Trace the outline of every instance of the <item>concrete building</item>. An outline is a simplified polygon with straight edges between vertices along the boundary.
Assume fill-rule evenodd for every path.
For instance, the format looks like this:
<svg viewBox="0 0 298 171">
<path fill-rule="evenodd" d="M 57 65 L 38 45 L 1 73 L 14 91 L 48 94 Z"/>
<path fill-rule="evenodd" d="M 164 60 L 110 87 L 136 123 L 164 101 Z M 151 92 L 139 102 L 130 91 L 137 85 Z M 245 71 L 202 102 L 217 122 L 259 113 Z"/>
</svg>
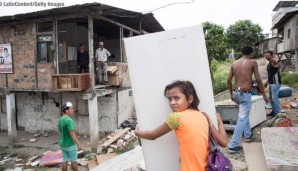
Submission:
<svg viewBox="0 0 298 171">
<path fill-rule="evenodd" d="M 76 131 L 80 134 L 90 134 L 91 147 L 97 147 L 100 132 L 113 131 L 126 119 L 132 114 L 134 107 L 131 90 L 126 57 L 122 38 L 161 31 L 165 30 L 154 17 L 152 13 L 144 14 L 126 10 L 98 3 L 91 3 L 22 14 L 0 17 L 0 50 L 2 54 L 1 46 L 10 48 L 11 63 L 0 63 L 0 129 L 8 131 L 9 138 L 12 143 L 19 129 L 31 132 L 46 131 L 57 131 L 57 121 L 61 114 L 61 105 L 69 100 L 74 104 L 76 113 L 74 117 Z M 105 48 L 111 52 L 112 56 L 108 61 L 108 65 L 118 67 L 118 72 L 109 78 L 114 81 L 109 85 L 101 86 L 95 85 L 94 55 L 99 41 L 105 41 Z M 90 55 L 89 65 L 90 73 L 77 73 L 77 61 L 76 56 L 78 45 L 83 42 Z"/>
</svg>

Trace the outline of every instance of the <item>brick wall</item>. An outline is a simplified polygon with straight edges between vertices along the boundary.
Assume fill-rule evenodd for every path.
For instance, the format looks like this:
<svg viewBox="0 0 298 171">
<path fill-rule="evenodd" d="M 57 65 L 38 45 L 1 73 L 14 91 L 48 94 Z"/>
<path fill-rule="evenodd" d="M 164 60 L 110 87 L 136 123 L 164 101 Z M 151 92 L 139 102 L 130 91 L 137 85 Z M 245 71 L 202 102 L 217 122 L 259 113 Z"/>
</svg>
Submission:
<svg viewBox="0 0 298 171">
<path fill-rule="evenodd" d="M 32 33 L 33 23 L 29 23 L 25 24 L 20 24 L 13 27 L 11 26 L 7 26 L 1 31 L 0 35 L 4 35 L 0 41 L 2 43 L 11 44 L 12 48 L 13 69 L 14 73 L 12 74 L 7 74 L 7 80 L 9 88 L 20 89 L 32 89 L 36 88 L 35 69 L 35 60 L 34 49 L 35 41 L 34 37 Z M 22 29 L 25 33 L 22 35 L 15 35 L 15 29 Z"/>
<path fill-rule="evenodd" d="M 39 63 L 37 64 L 38 74 L 37 72 L 38 80 L 38 89 L 41 90 L 48 90 L 52 88 L 52 80 L 53 64 L 51 63 Z"/>
<path fill-rule="evenodd" d="M 51 86 L 51 81 L 52 67 L 53 69 L 52 63 L 45 63 L 36 65 L 35 61 L 36 61 L 35 52 L 36 42 L 35 37 L 33 34 L 34 23 L 27 23 L 25 24 L 18 24 L 14 26 L 4 26 L 0 31 L 0 44 L 11 44 L 12 48 L 13 74 L 0 74 L 0 88 L 4 88 L 7 87 L 11 89 L 15 89 L 28 90 L 37 89 L 35 68 L 38 67 L 38 82 L 40 90 L 49 90 Z M 25 32 L 23 34 L 16 35 L 15 30 L 21 30 Z"/>
</svg>

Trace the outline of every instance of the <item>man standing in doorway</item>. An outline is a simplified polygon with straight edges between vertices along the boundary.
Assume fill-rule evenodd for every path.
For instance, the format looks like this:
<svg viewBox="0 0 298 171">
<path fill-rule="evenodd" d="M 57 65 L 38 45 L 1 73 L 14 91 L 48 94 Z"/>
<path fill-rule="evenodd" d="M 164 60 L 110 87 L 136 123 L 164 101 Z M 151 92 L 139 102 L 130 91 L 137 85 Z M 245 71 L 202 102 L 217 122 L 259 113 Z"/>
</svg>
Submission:
<svg viewBox="0 0 298 171">
<path fill-rule="evenodd" d="M 99 47 L 96 51 L 96 57 L 95 55 L 96 61 L 96 63 L 98 72 L 99 84 L 107 84 L 108 79 L 107 72 L 107 58 L 112 55 L 110 53 L 107 49 L 104 48 L 104 44 L 101 40 L 101 42 L 99 42 Z M 104 77 L 102 76 L 103 74 L 104 76 Z"/>
<path fill-rule="evenodd" d="M 274 58 L 273 53 L 274 52 L 270 50 L 266 50 L 264 54 L 264 56 L 269 62 L 267 66 L 268 79 L 267 80 L 264 85 L 265 85 L 266 88 L 269 82 L 269 97 L 271 101 L 272 107 L 272 112 L 267 115 L 268 116 L 273 116 L 277 115 L 280 111 L 279 99 L 278 96 L 279 90 L 281 86 L 281 79 L 279 69 L 280 66 L 278 62 Z"/>
<path fill-rule="evenodd" d="M 86 50 L 85 52 L 85 48 L 84 43 L 81 43 L 79 46 L 80 49 L 79 50 L 77 54 L 78 70 L 79 73 L 85 72 L 89 72 L 89 54 Z"/>
<path fill-rule="evenodd" d="M 230 93 L 231 99 L 239 105 L 239 111 L 237 123 L 230 143 L 228 151 L 231 153 L 235 153 L 242 150 L 242 146 L 240 146 L 241 138 L 244 132 L 244 137 L 246 142 L 250 142 L 252 138 L 253 134 L 250 127 L 249 115 L 251 108 L 251 89 L 252 77 L 253 73 L 265 101 L 269 101 L 269 100 L 264 91 L 264 87 L 259 75 L 258 68 L 256 61 L 252 61 L 253 55 L 253 48 L 250 46 L 245 46 L 242 50 L 242 57 L 234 62 L 231 67 L 228 77 L 227 81 Z M 235 78 L 234 88 L 232 88 L 232 80 L 234 76 Z"/>
</svg>

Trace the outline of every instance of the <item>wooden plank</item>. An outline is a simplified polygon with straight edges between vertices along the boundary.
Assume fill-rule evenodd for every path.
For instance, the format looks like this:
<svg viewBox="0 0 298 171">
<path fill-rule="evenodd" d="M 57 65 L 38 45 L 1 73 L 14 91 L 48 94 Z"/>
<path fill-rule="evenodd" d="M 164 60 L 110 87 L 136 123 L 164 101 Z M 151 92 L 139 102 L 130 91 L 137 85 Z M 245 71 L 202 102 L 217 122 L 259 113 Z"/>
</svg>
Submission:
<svg viewBox="0 0 298 171">
<path fill-rule="evenodd" d="M 53 87 L 55 90 L 68 91 L 81 91 L 90 88 L 90 78 L 89 74 L 62 74 L 58 75 L 52 75 L 53 81 Z"/>
<path fill-rule="evenodd" d="M 108 66 L 107 69 L 107 74 L 113 74 L 118 70 L 118 66 Z"/>
<path fill-rule="evenodd" d="M 104 17 L 100 15 L 93 15 L 94 18 L 108 22 L 123 28 L 128 30 L 131 31 L 132 31 L 137 34 L 140 35 L 143 33 L 141 32 L 136 30 L 125 25 L 119 23 L 108 18 Z"/>
<path fill-rule="evenodd" d="M 114 137 L 107 141 L 103 144 L 100 146 L 106 147 L 113 143 L 113 142 L 119 138 L 131 129 L 132 128 L 126 128 L 124 129 L 120 132 L 115 135 Z"/>
<path fill-rule="evenodd" d="M 109 160 L 117 156 L 117 154 L 115 153 L 108 153 L 110 154 L 96 155 L 97 164 L 99 165 L 105 161 Z"/>
</svg>

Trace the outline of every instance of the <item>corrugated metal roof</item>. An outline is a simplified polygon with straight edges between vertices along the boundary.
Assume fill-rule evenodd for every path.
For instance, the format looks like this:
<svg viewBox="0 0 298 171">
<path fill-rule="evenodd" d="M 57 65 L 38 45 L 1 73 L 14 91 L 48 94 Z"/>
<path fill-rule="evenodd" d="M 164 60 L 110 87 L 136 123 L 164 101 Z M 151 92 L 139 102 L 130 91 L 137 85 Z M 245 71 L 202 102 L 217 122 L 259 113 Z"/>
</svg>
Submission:
<svg viewBox="0 0 298 171">
<path fill-rule="evenodd" d="M 279 8 L 288 7 L 295 7 L 297 5 L 298 1 L 279 1 L 277 5 L 274 7 L 273 11 L 278 11 Z"/>
<path fill-rule="evenodd" d="M 0 17 L 0 24 L 4 24 L 7 23 L 27 20 L 40 19 L 53 16 L 56 16 L 72 14 L 78 14 L 83 11 L 87 12 L 98 12 L 102 11 L 102 16 L 104 16 L 108 18 L 112 18 L 122 22 L 120 23 L 125 24 L 130 24 L 125 20 L 130 18 L 133 19 L 142 19 L 142 21 L 145 25 L 146 28 L 142 27 L 147 31 L 153 32 L 160 31 L 164 31 L 164 29 L 161 25 L 155 18 L 152 13 L 147 14 L 143 14 L 139 12 L 136 12 L 123 9 L 107 5 L 100 3 L 85 3 L 87 4 L 69 6 L 67 7 L 56 8 L 34 12 L 21 14 L 18 14 L 10 16 L 4 16 Z"/>
<path fill-rule="evenodd" d="M 280 27 L 281 26 L 287 21 L 294 15 L 297 13 L 298 13 L 298 9 L 297 11 L 294 11 L 286 13 L 276 24 L 275 23 L 271 29 L 272 29 L 272 30 Z"/>
</svg>

